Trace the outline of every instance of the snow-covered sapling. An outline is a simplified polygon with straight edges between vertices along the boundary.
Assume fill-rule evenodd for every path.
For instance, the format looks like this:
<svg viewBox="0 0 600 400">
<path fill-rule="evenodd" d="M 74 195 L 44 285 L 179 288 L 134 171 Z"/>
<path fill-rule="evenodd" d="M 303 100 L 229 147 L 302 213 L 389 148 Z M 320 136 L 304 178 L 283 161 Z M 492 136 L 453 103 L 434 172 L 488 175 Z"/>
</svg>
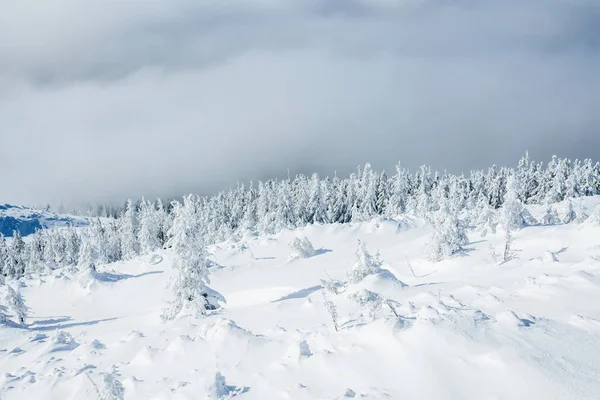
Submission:
<svg viewBox="0 0 600 400">
<path fill-rule="evenodd" d="M 291 259 L 304 258 L 308 258 L 314 255 L 315 251 L 311 243 L 308 238 L 303 236 L 304 237 L 294 237 L 292 241 L 291 241 L 289 245 L 292 250 L 290 256 Z"/>
<path fill-rule="evenodd" d="M 6 285 L 7 292 L 5 298 L 5 302 L 9 310 L 13 313 L 17 320 L 19 324 L 24 325 L 26 320 L 27 314 L 29 309 L 19 291 L 14 289 L 10 285 Z"/>
<path fill-rule="evenodd" d="M 347 274 L 350 283 L 357 283 L 363 280 L 367 276 L 380 272 L 382 263 L 377 252 L 374 256 L 367 251 L 365 243 L 362 240 L 358 239 L 358 246 L 356 252 L 355 251 L 356 260 L 351 269 Z"/>
<path fill-rule="evenodd" d="M 322 292 L 324 303 L 324 305 L 331 318 L 336 332 L 338 331 L 338 314 L 337 309 L 334 303 L 327 298 L 326 293 L 327 292 L 323 291 Z"/>
<path fill-rule="evenodd" d="M 502 262 L 506 262 L 513 258 L 513 254 L 511 248 L 512 241 L 514 240 L 511 234 L 511 230 L 507 230 L 505 234 L 505 243 Z"/>
</svg>

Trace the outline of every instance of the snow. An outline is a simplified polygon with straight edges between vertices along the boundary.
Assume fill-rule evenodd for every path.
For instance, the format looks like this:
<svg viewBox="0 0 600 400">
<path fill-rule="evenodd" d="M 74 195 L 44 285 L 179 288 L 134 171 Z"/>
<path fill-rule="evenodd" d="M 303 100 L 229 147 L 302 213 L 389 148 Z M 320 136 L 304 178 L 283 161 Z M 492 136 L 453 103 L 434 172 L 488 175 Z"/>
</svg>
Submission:
<svg viewBox="0 0 600 400">
<path fill-rule="evenodd" d="M 422 220 L 403 216 L 401 220 L 384 219 L 341 225 L 315 225 L 270 236 L 244 237 L 245 244 L 227 242 L 208 247 L 218 265 L 211 268 L 211 287 L 223 294 L 228 303 L 202 319 L 187 315 L 163 324 L 159 316 L 172 296 L 167 284 L 173 274 L 171 249 L 98 268 L 98 272 L 81 275 L 64 272 L 24 281 L 21 292 L 31 310 L 26 326 L 0 325 L 0 396 L 3 400 L 26 399 L 341 399 L 596 399 L 600 397 L 600 250 L 600 226 L 591 223 L 529 226 L 512 232 L 514 257 L 501 265 L 489 259 L 490 244 L 498 250 L 504 246 L 504 231 L 482 237 L 472 229 L 466 230 L 470 240 L 458 254 L 438 263 L 429 261 L 426 248 L 433 229 Z M 373 255 L 378 249 L 382 270 L 325 296 L 337 309 L 339 330 L 335 330 L 324 300 L 321 279 L 345 281 L 354 263 L 358 238 L 364 241 Z M 289 243 L 301 234 L 317 248 L 328 249 L 308 258 L 290 259 Z M 544 205 L 530 208 L 536 219 L 545 215 Z M 588 209 L 593 210 L 600 197 L 585 199 Z M 556 208 L 562 216 L 566 206 L 560 203 Z"/>
</svg>

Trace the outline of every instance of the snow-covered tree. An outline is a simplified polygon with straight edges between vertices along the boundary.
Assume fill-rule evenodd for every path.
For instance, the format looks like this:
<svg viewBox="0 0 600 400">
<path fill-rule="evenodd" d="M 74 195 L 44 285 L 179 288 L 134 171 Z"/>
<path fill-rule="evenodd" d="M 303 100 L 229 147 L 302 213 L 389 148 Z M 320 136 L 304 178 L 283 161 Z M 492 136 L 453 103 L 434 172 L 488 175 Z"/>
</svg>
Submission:
<svg viewBox="0 0 600 400">
<path fill-rule="evenodd" d="M 483 193 L 480 193 L 478 199 L 476 207 L 473 211 L 474 215 L 472 219 L 477 227 L 477 229 L 483 238 L 487 235 L 488 231 L 494 234 L 498 223 L 498 220 L 496 212 L 489 204 L 488 200 Z"/>
<path fill-rule="evenodd" d="M 440 261 L 451 256 L 460 250 L 468 243 L 468 238 L 466 234 L 466 230 L 465 223 L 457 217 L 456 211 L 451 208 L 447 201 L 443 201 L 440 209 L 431 217 L 430 221 L 433 227 L 433 232 L 429 244 L 429 258 L 433 261 Z"/>
<path fill-rule="evenodd" d="M 338 325 L 338 321 L 339 317 L 337 309 L 335 305 L 332 301 L 328 299 L 325 291 L 322 291 L 322 293 L 324 304 L 325 307 L 332 320 L 334 327 L 335 331 L 337 332 L 339 328 Z"/>
<path fill-rule="evenodd" d="M 19 324 L 23 325 L 25 323 L 29 309 L 19 291 L 14 289 L 10 285 L 6 285 L 5 303 L 9 310 L 13 313 Z"/>
<path fill-rule="evenodd" d="M 565 214 L 563 218 L 563 223 L 568 224 L 577 219 L 577 215 L 576 213 L 572 202 L 570 198 L 567 201 Z"/>
<path fill-rule="evenodd" d="M 554 209 L 551 205 L 547 205 L 544 216 L 543 217 L 541 221 L 542 225 L 554 225 L 562 223 L 557 212 L 555 208 Z"/>
<path fill-rule="evenodd" d="M 289 185 L 289 181 L 285 180 L 280 183 L 278 187 L 276 203 L 276 208 L 274 220 L 274 224 L 277 231 L 285 229 L 290 229 L 294 227 L 294 210 Z"/>
<path fill-rule="evenodd" d="M 588 216 L 586 209 L 582 201 L 581 202 L 580 200 L 575 202 L 574 206 L 575 212 L 575 216 L 576 214 L 575 220 L 577 223 L 581 223 L 587 220 Z"/>
<path fill-rule="evenodd" d="M 369 275 L 375 274 L 381 271 L 381 267 L 382 263 L 379 259 L 378 253 L 371 255 L 367 250 L 364 241 L 358 239 L 358 245 L 355 254 L 356 260 L 351 269 L 347 272 L 348 279 L 350 283 L 357 283 L 361 281 Z"/>
<path fill-rule="evenodd" d="M 122 258 L 126 260 L 133 258 L 139 254 L 139 242 L 137 237 L 138 227 L 138 219 L 135 205 L 132 200 L 128 200 L 124 211 L 120 219 L 119 233 L 120 237 L 121 251 Z"/>
<path fill-rule="evenodd" d="M 169 232 L 169 245 L 172 249 L 174 254 L 174 261 L 175 275 L 172 287 L 174 298 L 169 307 L 164 311 L 162 316 L 163 320 L 170 320 L 175 318 L 183 312 L 191 310 L 196 316 L 206 315 L 207 311 L 217 309 L 220 302 L 225 302 L 224 296 L 207 286 L 210 282 L 208 268 L 210 263 L 203 239 L 200 233 L 200 228 L 195 214 L 193 196 L 185 196 L 183 204 L 176 202 L 172 203 L 174 216 L 173 224 Z"/>
<path fill-rule="evenodd" d="M 511 231 L 520 228 L 524 221 L 523 216 L 524 207 L 518 197 L 518 192 L 516 184 L 516 180 L 513 176 L 508 177 L 506 187 L 507 187 L 503 205 L 500 214 L 500 223 L 506 231 Z"/>
<path fill-rule="evenodd" d="M 159 214 L 155 208 L 153 203 L 142 199 L 139 212 L 139 247 L 142 254 L 150 253 L 160 247 L 160 238 L 159 240 L 161 224 L 161 219 Z"/>
</svg>

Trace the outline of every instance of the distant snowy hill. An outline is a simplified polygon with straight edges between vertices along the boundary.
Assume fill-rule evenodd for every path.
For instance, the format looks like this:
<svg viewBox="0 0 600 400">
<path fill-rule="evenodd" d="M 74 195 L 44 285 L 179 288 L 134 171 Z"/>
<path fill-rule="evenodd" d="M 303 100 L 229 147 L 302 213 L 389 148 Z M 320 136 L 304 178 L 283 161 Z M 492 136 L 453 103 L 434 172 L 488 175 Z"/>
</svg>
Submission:
<svg viewBox="0 0 600 400">
<path fill-rule="evenodd" d="M 47 211 L 38 210 L 26 207 L 6 204 L 0 204 L 0 233 L 8 237 L 12 236 L 14 231 L 18 231 L 23 236 L 34 233 L 36 229 L 61 227 L 71 223 L 74 226 L 83 226 L 88 224 L 87 218 L 82 217 L 62 215 Z"/>
</svg>

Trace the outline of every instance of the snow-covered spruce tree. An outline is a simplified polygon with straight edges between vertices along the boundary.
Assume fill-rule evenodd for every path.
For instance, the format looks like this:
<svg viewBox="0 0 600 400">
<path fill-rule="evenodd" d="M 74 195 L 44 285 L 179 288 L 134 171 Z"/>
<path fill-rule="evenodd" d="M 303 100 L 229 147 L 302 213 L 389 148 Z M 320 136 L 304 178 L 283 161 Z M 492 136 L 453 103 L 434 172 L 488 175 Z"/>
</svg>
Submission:
<svg viewBox="0 0 600 400">
<path fill-rule="evenodd" d="M 294 212 L 289 185 L 289 181 L 285 180 L 278 185 L 276 203 L 276 207 L 274 221 L 275 228 L 278 232 L 284 229 L 292 229 L 294 225 Z"/>
<path fill-rule="evenodd" d="M 24 274 L 25 270 L 26 250 L 26 245 L 19 231 L 13 231 L 13 237 L 12 242 L 8 248 L 8 256 L 5 262 L 6 264 L 7 275 L 17 279 L 21 278 Z"/>
<path fill-rule="evenodd" d="M 95 263 L 97 259 L 97 253 L 95 244 L 93 242 L 93 236 L 89 233 L 82 235 L 82 240 L 77 264 L 80 270 L 85 271 L 91 265 Z"/>
<path fill-rule="evenodd" d="M 551 205 L 547 205 L 544 216 L 543 217 L 541 221 L 542 225 L 554 225 L 562 223 L 557 212 Z"/>
<path fill-rule="evenodd" d="M 300 237 L 296 236 L 292 240 L 289 245 L 291 249 L 290 259 L 294 259 L 303 258 L 308 258 L 314 255 L 315 251 L 311 243 L 308 238 L 304 236 Z"/>
<path fill-rule="evenodd" d="M 139 240 L 140 250 L 143 255 L 152 252 L 160 247 L 159 234 L 160 236 L 160 227 L 161 223 L 159 215 L 152 202 L 142 199 L 140 204 L 139 217 Z"/>
<path fill-rule="evenodd" d="M 13 313 L 19 324 L 24 325 L 26 320 L 29 309 L 19 291 L 14 289 L 10 285 L 6 285 L 7 292 L 4 300 L 9 310 Z"/>
<path fill-rule="evenodd" d="M 507 231 L 512 231 L 521 227 L 525 222 L 524 215 L 533 222 L 532 218 L 529 213 L 525 210 L 521 201 L 518 197 L 517 183 L 515 178 L 512 176 L 507 177 L 506 192 L 504 196 L 504 202 L 500 211 L 500 225 Z"/>
<path fill-rule="evenodd" d="M 119 235 L 120 235 L 121 253 L 123 259 L 127 260 L 133 258 L 139 254 L 139 242 L 137 237 L 138 225 L 138 219 L 135 205 L 132 200 L 128 200 L 124 211 L 120 218 Z"/>
<path fill-rule="evenodd" d="M 77 265 L 78 261 L 81 244 L 81 238 L 75 229 L 70 224 L 66 230 L 65 237 L 66 241 L 65 248 L 65 255 L 64 259 L 66 265 L 71 266 Z"/>
<path fill-rule="evenodd" d="M 582 201 L 578 200 L 579 201 L 575 201 L 574 210 L 575 208 L 575 214 L 576 216 L 575 221 L 578 223 L 582 223 L 587 220 L 588 216 L 586 209 Z"/>
<path fill-rule="evenodd" d="M 369 275 L 375 274 L 381 271 L 382 262 L 380 261 L 378 253 L 373 256 L 367 251 L 365 243 L 362 240 L 358 239 L 358 245 L 355 252 L 356 260 L 351 269 L 347 274 L 350 283 L 357 283 L 361 281 Z"/>
<path fill-rule="evenodd" d="M 497 214 L 494 209 L 490 206 L 487 198 L 484 194 L 480 192 L 478 198 L 471 220 L 474 221 L 478 231 L 482 237 L 486 236 L 488 232 L 495 233 L 498 222 Z"/>
<path fill-rule="evenodd" d="M 173 249 L 175 274 L 172 284 L 174 298 L 167 309 L 162 314 L 163 321 L 172 320 L 185 311 L 190 311 L 197 316 L 206 315 L 207 311 L 216 309 L 220 306 L 218 302 L 225 302 L 224 296 L 207 286 L 210 282 L 208 267 L 210 263 L 195 213 L 193 196 L 189 195 L 183 198 L 183 204 L 173 201 L 173 211 L 174 217 L 173 224 L 169 232 L 169 246 Z"/>
<path fill-rule="evenodd" d="M 566 210 L 565 214 L 562 221 L 564 224 L 568 224 L 576 220 L 577 216 L 574 208 L 571 199 L 567 199 Z"/>
<path fill-rule="evenodd" d="M 466 230 L 465 223 L 457 217 L 457 212 L 450 207 L 447 201 L 443 201 L 439 210 L 433 214 L 430 220 L 433 227 L 433 233 L 429 245 L 429 258 L 433 261 L 440 261 L 451 256 L 460 250 L 468 243 L 468 238 L 466 234 Z"/>
</svg>

